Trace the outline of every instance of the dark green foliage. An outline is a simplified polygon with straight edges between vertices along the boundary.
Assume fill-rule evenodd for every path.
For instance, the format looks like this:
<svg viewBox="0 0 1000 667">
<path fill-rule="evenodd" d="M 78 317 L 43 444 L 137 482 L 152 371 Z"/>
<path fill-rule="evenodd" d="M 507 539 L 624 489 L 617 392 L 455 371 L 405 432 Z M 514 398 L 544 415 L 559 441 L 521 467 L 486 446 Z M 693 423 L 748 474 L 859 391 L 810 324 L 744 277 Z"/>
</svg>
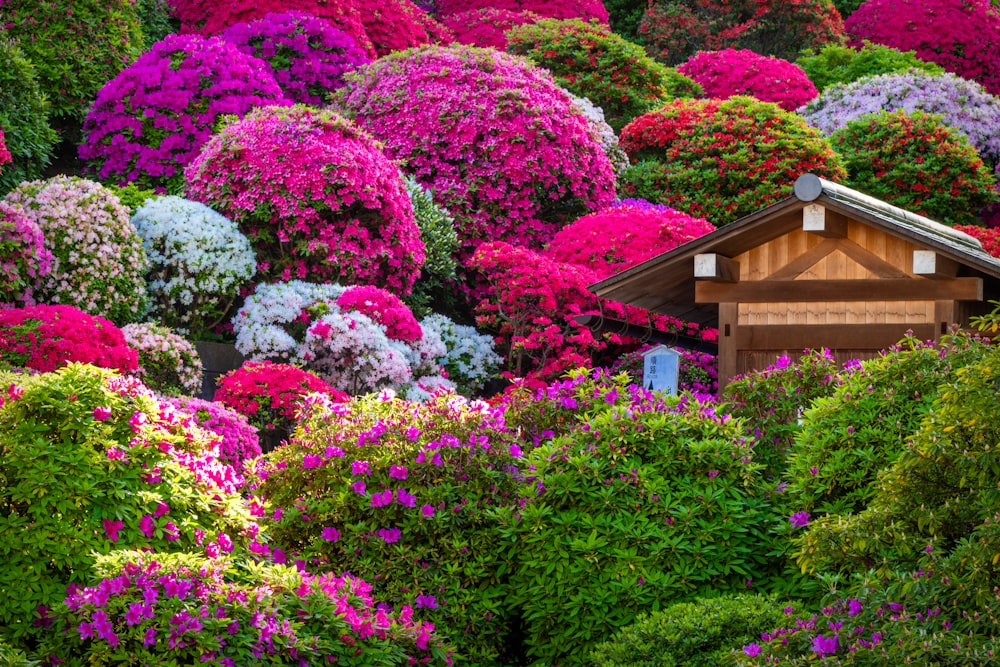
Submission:
<svg viewBox="0 0 1000 667">
<path fill-rule="evenodd" d="M 864 78 L 880 74 L 902 72 L 912 69 L 917 69 L 932 74 L 943 74 L 944 70 L 937 64 L 919 59 L 913 51 L 903 52 L 890 47 L 865 41 L 861 49 L 838 45 L 828 45 L 818 52 L 807 51 L 797 59 L 797 63 L 820 92 L 834 83 L 848 83 Z"/>
<path fill-rule="evenodd" d="M 0 641 L 0 667 L 38 667 L 39 663 L 34 660 L 29 660 L 23 651 L 14 648 Z"/>
<path fill-rule="evenodd" d="M 147 51 L 154 43 L 163 39 L 166 35 L 176 33 L 179 29 L 180 25 L 178 20 L 171 16 L 171 3 L 167 0 L 138 0 L 136 8 L 143 36 L 143 51 Z"/>
<path fill-rule="evenodd" d="M 48 123 L 49 106 L 39 88 L 34 68 L 16 43 L 0 35 L 0 129 L 4 134 L 4 141 L 12 157 L 12 163 L 5 164 L 0 171 L 0 198 L 23 181 L 40 179 L 49 162 L 58 137 Z"/>
<path fill-rule="evenodd" d="M 411 178 L 407 178 L 406 183 L 420 235 L 425 247 L 425 260 L 412 292 L 403 299 L 419 319 L 433 312 L 453 313 L 459 306 L 460 299 L 456 289 L 456 275 L 457 263 L 454 256 L 458 246 L 458 240 L 453 217 L 445 210 L 434 202 L 432 194 Z"/>
<path fill-rule="evenodd" d="M 609 13 L 609 21 L 612 31 L 631 41 L 636 41 L 638 36 L 638 29 L 647 5 L 645 0 L 604 0 L 603 4 Z"/>
</svg>

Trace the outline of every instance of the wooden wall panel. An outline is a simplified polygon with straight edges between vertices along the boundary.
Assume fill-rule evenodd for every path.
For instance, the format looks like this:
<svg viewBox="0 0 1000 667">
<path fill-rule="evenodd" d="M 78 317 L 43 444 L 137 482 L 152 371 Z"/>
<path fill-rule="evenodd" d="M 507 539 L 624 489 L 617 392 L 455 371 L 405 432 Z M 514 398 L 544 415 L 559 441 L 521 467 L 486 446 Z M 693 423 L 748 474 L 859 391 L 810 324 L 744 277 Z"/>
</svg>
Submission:
<svg viewBox="0 0 1000 667">
<path fill-rule="evenodd" d="M 936 322 L 935 301 L 921 301 L 819 302 L 779 302 L 755 304 L 740 303 L 738 307 L 739 323 L 753 326 L 768 325 L 821 324 L 919 324 Z"/>
</svg>

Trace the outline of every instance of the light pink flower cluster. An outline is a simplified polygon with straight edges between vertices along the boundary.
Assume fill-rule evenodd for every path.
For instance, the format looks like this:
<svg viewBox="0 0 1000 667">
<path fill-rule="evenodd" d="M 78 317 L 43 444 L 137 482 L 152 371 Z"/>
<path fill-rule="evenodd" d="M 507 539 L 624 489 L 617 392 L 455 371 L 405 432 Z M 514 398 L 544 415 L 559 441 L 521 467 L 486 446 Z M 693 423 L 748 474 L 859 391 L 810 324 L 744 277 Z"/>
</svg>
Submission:
<svg viewBox="0 0 1000 667">
<path fill-rule="evenodd" d="M 424 247 L 400 172 L 368 134 L 335 114 L 298 105 L 292 108 L 270 107 L 256 110 L 241 121 L 228 125 L 208 143 L 186 171 L 188 197 L 211 206 L 236 222 L 255 248 L 261 275 L 266 279 L 302 279 L 318 282 L 379 285 L 403 295 L 409 293 L 424 261 Z"/>
<path fill-rule="evenodd" d="M 139 367 L 133 374 L 140 378 L 152 389 L 160 393 L 196 395 L 201 390 L 203 369 L 203 365 L 194 345 L 169 329 L 154 323 L 132 323 L 123 327 L 122 331 L 129 346 L 137 351 L 139 358 Z"/>
<path fill-rule="evenodd" d="M 703 87 L 706 97 L 726 99 L 735 95 L 749 95 L 766 102 L 773 102 L 786 111 L 794 111 L 816 97 L 818 92 L 801 67 L 783 59 L 761 55 L 749 50 L 731 48 L 718 51 L 701 51 L 677 68 L 679 72 L 691 78 Z"/>
<path fill-rule="evenodd" d="M 0 201 L 0 307 L 10 307 L 14 305 L 34 305 L 33 287 L 36 282 L 50 272 L 52 256 L 50 251 L 45 248 L 43 236 L 38 224 L 16 207 Z"/>
</svg>

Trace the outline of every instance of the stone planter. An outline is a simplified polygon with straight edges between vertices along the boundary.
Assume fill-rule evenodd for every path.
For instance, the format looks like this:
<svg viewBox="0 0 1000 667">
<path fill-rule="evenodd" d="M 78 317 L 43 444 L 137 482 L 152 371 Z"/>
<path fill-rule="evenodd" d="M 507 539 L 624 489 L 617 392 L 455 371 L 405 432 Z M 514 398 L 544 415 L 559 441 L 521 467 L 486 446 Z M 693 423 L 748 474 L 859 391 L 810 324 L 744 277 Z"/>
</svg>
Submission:
<svg viewBox="0 0 1000 667">
<path fill-rule="evenodd" d="M 203 365 L 204 371 L 202 387 L 200 398 L 211 401 L 214 397 L 218 378 L 230 371 L 240 367 L 245 359 L 232 344 L 202 341 L 196 341 L 195 346 Z"/>
</svg>

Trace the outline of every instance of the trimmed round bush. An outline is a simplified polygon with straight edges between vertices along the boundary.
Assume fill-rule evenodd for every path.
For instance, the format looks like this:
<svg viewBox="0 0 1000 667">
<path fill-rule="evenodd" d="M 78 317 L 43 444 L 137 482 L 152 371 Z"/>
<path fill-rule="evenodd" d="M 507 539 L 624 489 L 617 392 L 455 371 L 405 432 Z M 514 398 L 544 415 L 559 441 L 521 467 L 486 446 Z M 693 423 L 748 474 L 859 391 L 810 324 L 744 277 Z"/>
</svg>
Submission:
<svg viewBox="0 0 1000 667">
<path fill-rule="evenodd" d="M 194 345 L 169 329 L 154 323 L 133 323 L 122 328 L 122 332 L 128 345 L 137 351 L 139 366 L 132 374 L 141 379 L 146 386 L 159 394 L 170 395 L 194 395 L 201 391 L 202 383 L 203 365 Z"/>
<path fill-rule="evenodd" d="M 596 20 L 602 23 L 608 23 L 608 13 L 600 0 L 436 0 L 438 14 L 443 17 L 466 11 L 488 7 L 505 10 L 528 11 L 547 18 L 566 19 Z"/>
<path fill-rule="evenodd" d="M 848 173 L 845 183 L 876 198 L 949 225 L 974 223 L 979 220 L 984 208 L 1000 199 L 996 189 L 996 180 L 965 136 L 957 130 L 944 124 L 939 117 L 916 111 L 910 113 L 900 111 L 864 116 L 848 123 L 831 136 L 832 145 L 843 157 Z"/>
<path fill-rule="evenodd" d="M 34 305 L 34 285 L 51 271 L 52 253 L 45 248 L 43 235 L 37 223 L 18 208 L 0 200 L 0 308 L 22 305 Z"/>
<path fill-rule="evenodd" d="M 505 33 L 515 27 L 537 23 L 543 17 L 530 11 L 510 9 L 500 9 L 492 6 L 463 11 L 445 16 L 441 21 L 454 35 L 456 41 L 462 44 L 484 48 L 491 47 L 501 51 L 507 49 L 507 37 Z"/>
<path fill-rule="evenodd" d="M 12 592 L 0 596 L 0 634 L 6 637 L 39 638 L 49 634 L 44 613 L 65 598 L 67 585 L 88 583 L 97 555 L 123 548 L 147 548 L 159 551 L 199 551 L 202 537 L 223 535 L 232 543 L 242 543 L 255 532 L 238 489 L 243 480 L 210 453 L 213 443 L 206 431 L 187 425 L 158 403 L 139 381 L 86 365 L 72 364 L 56 372 L 24 378 L 7 390 L 6 400 L 0 410 L 0 475 L 6 481 L 0 488 L 0 554 L 0 590 Z"/>
<path fill-rule="evenodd" d="M 132 217 L 132 222 L 141 238 L 149 265 L 147 280 L 151 301 L 150 314 L 168 327 L 199 340 L 223 320 L 240 291 L 256 272 L 256 259 L 251 244 L 232 221 L 203 204 L 173 196 L 153 197 L 141 205 Z"/>
<path fill-rule="evenodd" d="M 919 70 L 931 74 L 943 74 L 945 70 L 935 63 L 918 58 L 913 51 L 903 51 L 890 47 L 865 41 L 860 48 L 832 44 L 824 47 L 817 52 L 810 51 L 798 58 L 796 64 L 800 66 L 818 90 L 823 91 L 828 87 L 837 83 L 846 84 L 865 78 L 881 74 L 902 73 L 912 69 Z"/>
<path fill-rule="evenodd" d="M 703 88 L 706 97 L 726 99 L 735 95 L 751 96 L 766 102 L 773 102 L 786 111 L 794 111 L 817 96 L 818 91 L 799 66 L 779 58 L 763 56 L 748 50 L 725 49 L 720 51 L 701 51 L 678 67 L 677 72 L 689 77 Z"/>
<path fill-rule="evenodd" d="M 246 54 L 261 59 L 270 66 L 275 80 L 289 99 L 299 103 L 322 106 L 329 92 L 343 86 L 343 74 L 371 61 L 366 52 L 357 46 L 353 38 L 336 28 L 329 22 L 306 13 L 290 11 L 266 14 L 262 19 L 247 23 L 238 23 L 226 29 L 220 36 Z"/>
<path fill-rule="evenodd" d="M 653 57 L 666 64 L 675 65 L 682 63 L 700 51 L 731 48 L 751 50 L 759 54 L 794 60 L 803 49 L 817 49 L 828 43 L 840 43 L 844 40 L 842 19 L 830 0 L 800 0 L 794 3 L 783 0 L 654 0 L 648 5 L 638 28 L 639 36 Z"/>
<path fill-rule="evenodd" d="M 356 125 L 331 112 L 298 105 L 292 108 L 270 107 L 254 110 L 244 120 L 228 124 L 206 144 L 203 150 L 186 170 L 188 197 L 213 207 L 235 222 L 249 239 L 257 255 L 258 269 L 263 279 L 299 279 L 350 284 L 374 284 L 404 295 L 409 293 L 425 258 L 424 246 L 400 171 L 383 153 L 380 145 Z"/>
<path fill-rule="evenodd" d="M 790 195 L 790 188 L 799 175 L 809 172 L 834 180 L 842 180 L 846 173 L 827 139 L 797 116 L 774 105 L 738 95 L 727 100 L 678 100 L 636 119 L 622 130 L 622 145 L 633 162 L 618 188 L 624 193 L 674 207 L 690 215 L 705 218 L 717 226 L 722 226 Z"/>
<path fill-rule="evenodd" d="M 141 240 L 129 220 L 128 214 L 115 195 L 98 183 L 84 179 L 59 175 L 48 180 L 23 183 L 3 199 L 9 205 L 18 209 L 39 227 L 43 235 L 45 250 L 52 255 L 51 271 L 37 282 L 34 297 L 39 303 L 59 303 L 72 304 L 91 314 L 104 316 L 119 324 L 137 321 L 146 311 L 145 272 L 147 263 Z"/>
<path fill-rule="evenodd" d="M 99 89 L 137 58 L 143 45 L 143 39 L 135 4 L 132 0 L 6 0 L 0 7 L 0 25 L 4 26 L 5 36 L 15 40 L 35 67 L 41 91 L 49 103 L 53 122 L 70 133 L 72 139 Z"/>
<path fill-rule="evenodd" d="M 235 46 L 216 38 L 205 39 L 195 35 L 170 35 L 101 88 L 84 124 L 85 138 L 79 149 L 79 157 L 88 162 L 88 170 L 100 179 L 123 184 L 134 182 L 141 186 L 177 194 L 183 184 L 183 169 L 195 157 L 212 134 L 216 121 L 224 114 L 243 115 L 255 107 L 286 102 L 282 91 L 263 62 L 240 52 Z"/>
<path fill-rule="evenodd" d="M 85 313 L 71 306 L 36 305 L 22 308 L 0 310 L 0 363 L 6 366 L 44 372 L 54 371 L 70 363 L 84 363 L 131 373 L 138 369 L 137 352 L 128 345 L 122 331 L 106 319 Z"/>
<path fill-rule="evenodd" d="M 244 416 L 216 401 L 209 401 L 193 397 L 179 397 L 164 399 L 181 415 L 185 415 L 193 419 L 198 426 L 218 437 L 218 458 L 238 471 L 242 471 L 244 462 L 255 458 L 261 455 L 261 449 L 256 429 L 250 425 Z"/>
<path fill-rule="evenodd" d="M 937 63 L 945 69 L 964 78 L 976 81 L 992 94 L 1000 94 L 1000 12 L 987 0 L 867 0 L 846 20 L 845 27 L 851 38 L 851 46 L 859 46 L 865 40 L 893 47 L 903 51 L 914 51 L 918 58 Z"/>
<path fill-rule="evenodd" d="M 388 156 L 402 162 L 407 173 L 432 189 L 436 201 L 454 215 L 464 256 L 482 241 L 500 239 L 521 245 L 538 247 L 567 221 L 612 201 L 614 181 L 611 164 L 590 132 L 585 118 L 545 72 L 519 58 L 489 49 L 455 46 L 424 48 L 388 56 L 348 75 L 349 85 L 342 90 L 339 102 L 357 123 L 385 143 Z"/>
<path fill-rule="evenodd" d="M 671 209 L 665 211 L 647 210 L 626 204 L 614 206 L 582 217 L 560 230 L 542 253 L 556 261 L 586 266 L 602 279 L 713 231 L 715 227 L 706 220 L 689 216 Z"/>
<path fill-rule="evenodd" d="M 40 178 L 51 160 L 52 152 L 58 138 L 56 133 L 48 123 L 50 110 L 49 103 L 40 90 L 34 67 L 17 44 L 0 31 L 0 129 L 3 133 L 8 155 L 7 161 L 0 169 L 0 197 L 22 182 Z"/>
<path fill-rule="evenodd" d="M 940 115 L 945 123 L 956 128 L 966 135 L 986 162 L 992 166 L 1000 161 L 1000 135 L 995 131 L 1000 124 L 1000 99 L 989 94 L 979 85 L 951 74 L 935 75 L 918 71 L 910 71 L 902 73 L 885 74 L 862 79 L 846 85 L 830 85 L 822 95 L 799 111 L 809 124 L 830 135 L 849 122 L 867 114 L 903 110 L 908 112 L 917 111 Z"/>
<path fill-rule="evenodd" d="M 656 108 L 675 98 L 700 96 L 702 91 L 699 86 L 676 71 L 652 60 L 639 45 L 628 42 L 615 34 L 605 25 L 574 20 L 544 19 L 534 24 L 517 27 L 507 33 L 508 52 L 523 56 L 551 72 L 557 84 L 575 94 L 586 98 L 602 109 L 608 123 L 617 131 L 634 117 Z"/>
</svg>

